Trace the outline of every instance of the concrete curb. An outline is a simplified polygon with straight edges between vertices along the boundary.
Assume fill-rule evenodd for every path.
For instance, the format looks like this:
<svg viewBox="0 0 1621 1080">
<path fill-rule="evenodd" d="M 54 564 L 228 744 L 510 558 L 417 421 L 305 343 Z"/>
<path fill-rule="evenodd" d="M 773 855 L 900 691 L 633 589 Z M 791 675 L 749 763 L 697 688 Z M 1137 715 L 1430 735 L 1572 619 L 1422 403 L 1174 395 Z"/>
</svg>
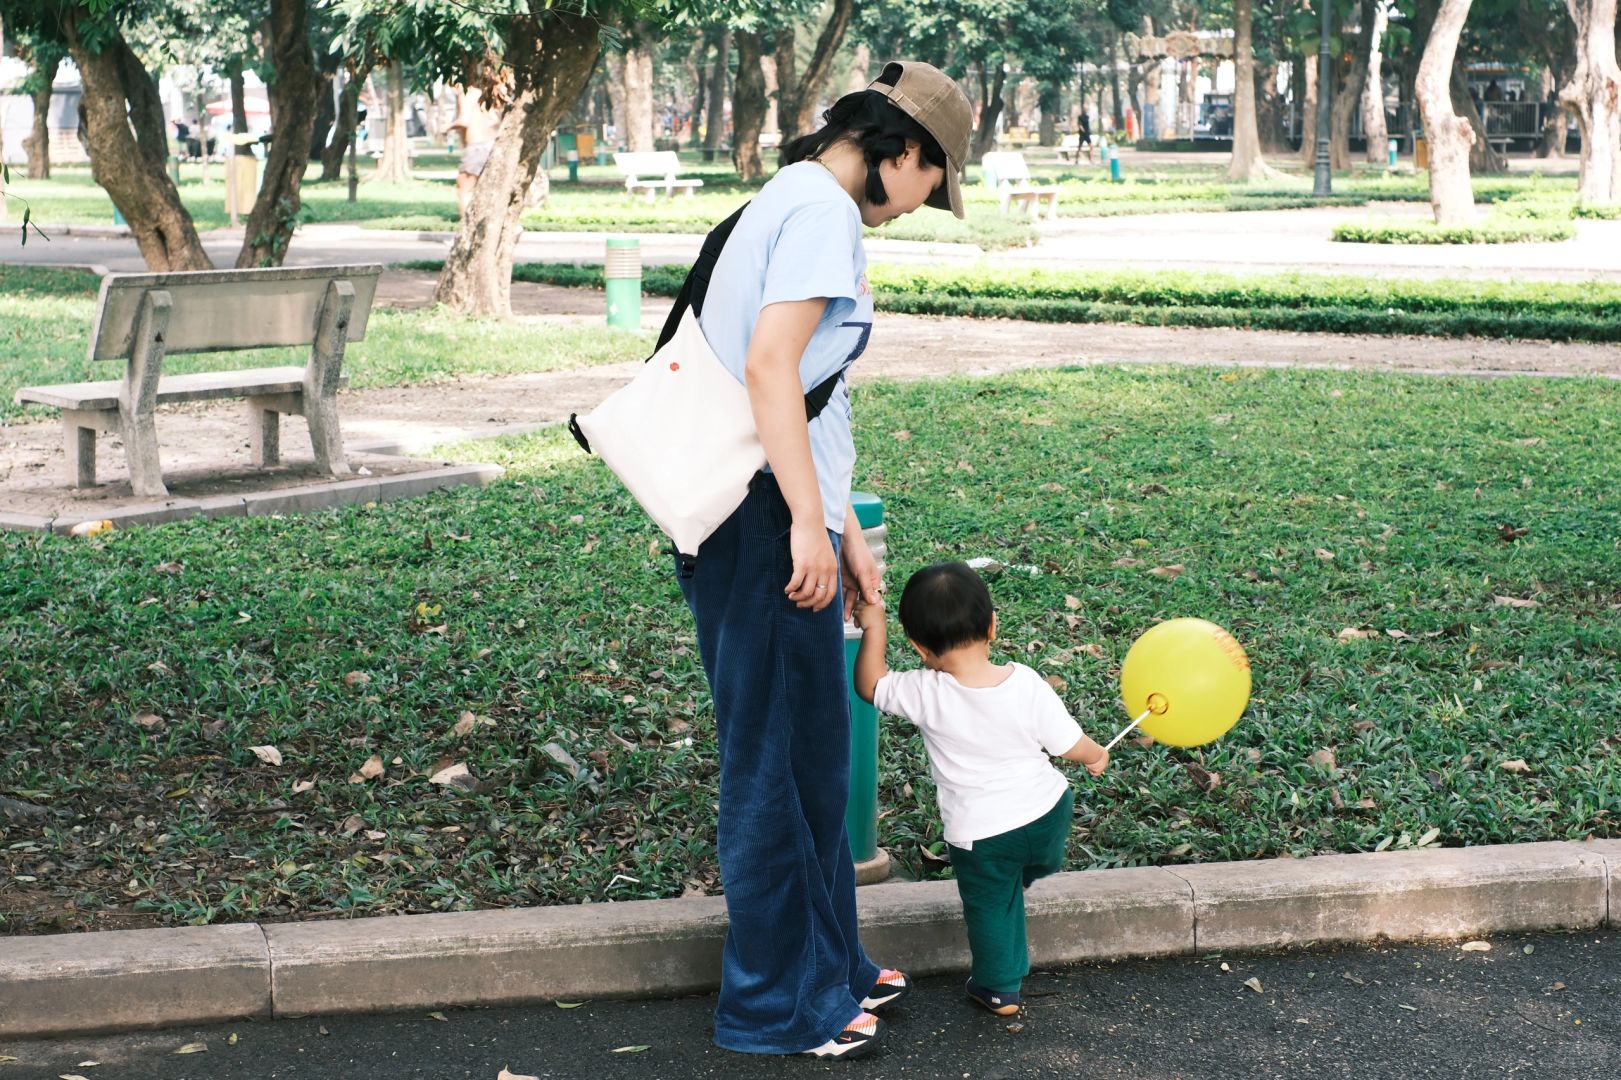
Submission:
<svg viewBox="0 0 1621 1080">
<path fill-rule="evenodd" d="M 0 1036 L 22 1037 L 285 1016 L 611 997 L 649 997 L 708 991 L 718 985 L 720 948 L 727 927 L 723 897 L 699 898 L 267 925 L 252 924 L 0 939 Z M 1621 841 L 1559 842 L 1064 873 L 1039 882 L 1028 893 L 1033 962 L 1039 965 L 1260 949 L 1308 943 L 1457 938 L 1482 934 L 1621 926 Z M 876 884 L 857 893 L 865 945 L 871 954 L 919 975 L 966 971 L 969 953 L 953 882 Z"/>
<path fill-rule="evenodd" d="M 360 477 L 285 489 L 194 499 L 174 499 L 102 511 L 78 511 L 57 517 L 0 512 L 0 528 L 24 531 L 50 531 L 65 534 L 82 521 L 110 520 L 116 529 L 157 524 L 194 517 L 259 516 L 312 512 L 336 507 L 409 498 L 445 488 L 463 485 L 483 486 L 506 472 L 501 466 L 486 463 L 448 466 L 389 476 Z"/>
</svg>

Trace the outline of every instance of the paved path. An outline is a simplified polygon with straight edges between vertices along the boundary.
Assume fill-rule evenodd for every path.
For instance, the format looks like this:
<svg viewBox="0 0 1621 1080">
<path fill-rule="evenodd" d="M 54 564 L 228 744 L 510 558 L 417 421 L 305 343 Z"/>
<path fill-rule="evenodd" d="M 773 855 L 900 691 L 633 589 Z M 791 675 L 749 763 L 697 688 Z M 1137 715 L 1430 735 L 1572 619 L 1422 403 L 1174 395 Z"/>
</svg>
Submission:
<svg viewBox="0 0 1621 1080">
<path fill-rule="evenodd" d="M 866 241 L 871 261 L 929 265 L 970 265 L 982 259 L 993 265 L 1077 269 L 1135 268 L 1268 273 L 1292 270 L 1363 275 L 1555 280 L 1621 280 L 1621 221 L 1579 221 L 1575 240 L 1554 244 L 1452 245 L 1367 245 L 1335 243 L 1328 236 L 1335 223 L 1373 218 L 1422 218 L 1430 212 L 1425 204 L 1385 203 L 1369 207 L 1241 212 L 1210 212 L 1067 219 L 1040 223 L 1040 242 L 1030 247 L 984 254 L 972 245 L 889 240 L 876 233 Z M 448 234 L 367 230 L 351 224 L 303 226 L 289 248 L 289 264 L 442 259 L 448 249 Z M 34 236 L 23 246 L 15 230 L 0 231 L 0 262 L 99 265 L 127 273 L 146 269 L 131 239 L 106 229 L 71 228 L 46 241 Z M 608 233 L 526 232 L 518 244 L 517 261 L 601 263 Z M 692 262 L 703 237 L 680 234 L 639 234 L 644 264 Z M 219 230 L 204 235 L 204 245 L 217 265 L 230 266 L 241 241 L 241 230 Z"/>
<path fill-rule="evenodd" d="M 1621 1073 L 1621 933 L 1496 937 L 1489 952 L 1464 952 L 1459 945 L 1394 946 L 1089 965 L 1034 975 L 1026 987 L 1034 993 L 1019 1031 L 963 1002 L 958 978 L 929 978 L 898 1012 L 882 1052 L 865 1062 L 824 1063 L 731 1055 L 710 1044 L 713 997 L 638 1002 L 589 1002 L 570 1010 L 549 1006 L 396 1015 L 316 1018 L 0 1045 L 18 1061 L 0 1065 L 0 1077 L 37 1080 L 69 1074 L 129 1080 L 495 1080 L 501 1069 L 544 1078 L 659 1080 L 772 1078 L 827 1075 L 982 1080 L 1131 1078 L 1135 1080 L 1418 1080 L 1484 1076 L 1542 1080 L 1611 1080 Z M 179 1047 L 200 1041 L 207 1053 L 175 1055 Z"/>
</svg>

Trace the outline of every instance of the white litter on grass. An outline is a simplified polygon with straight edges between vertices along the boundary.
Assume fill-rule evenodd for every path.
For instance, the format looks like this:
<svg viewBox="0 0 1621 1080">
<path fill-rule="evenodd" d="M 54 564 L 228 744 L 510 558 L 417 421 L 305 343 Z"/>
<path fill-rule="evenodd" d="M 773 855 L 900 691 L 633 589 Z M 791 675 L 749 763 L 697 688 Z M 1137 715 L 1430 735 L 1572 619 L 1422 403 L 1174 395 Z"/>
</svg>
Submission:
<svg viewBox="0 0 1621 1080">
<path fill-rule="evenodd" d="M 1027 573 L 1031 577 L 1038 577 L 1044 572 L 1039 568 L 1034 566 L 1019 564 L 1006 565 L 991 557 L 976 557 L 965 561 L 967 565 L 974 570 L 989 573 L 995 573 L 1005 569 Z"/>
</svg>

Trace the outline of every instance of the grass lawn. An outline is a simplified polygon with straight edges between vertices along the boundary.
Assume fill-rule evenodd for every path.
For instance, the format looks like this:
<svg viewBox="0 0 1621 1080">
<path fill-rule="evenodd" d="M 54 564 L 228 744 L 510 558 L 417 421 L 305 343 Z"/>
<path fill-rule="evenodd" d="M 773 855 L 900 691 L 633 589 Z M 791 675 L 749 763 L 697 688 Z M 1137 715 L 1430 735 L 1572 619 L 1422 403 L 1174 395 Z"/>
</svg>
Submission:
<svg viewBox="0 0 1621 1080">
<path fill-rule="evenodd" d="M 468 375 L 490 375 L 554 370 L 635 359 L 648 353 L 652 335 L 600 328 L 547 327 L 539 333 L 532 322 L 467 319 L 433 310 L 400 311 L 376 308 L 370 315 L 367 337 L 346 350 L 344 369 L 354 387 L 424 383 Z M 55 410 L 13 404 L 13 394 L 20 386 L 119 378 L 123 374 L 116 364 L 92 364 L 86 356 L 98 285 L 96 275 L 85 271 L 0 265 L 0 342 L 4 343 L 5 362 L 0 364 L 0 422 L 57 416 Z M 304 362 L 305 350 L 283 349 L 167 357 L 163 369 L 172 373 Z"/>
<path fill-rule="evenodd" d="M 1063 680 L 1062 694 L 1091 734 L 1107 737 L 1126 718 L 1114 697 L 1118 664 L 1135 636 L 1162 618 L 1198 615 L 1226 625 L 1247 648 L 1256 673 L 1252 706 L 1229 736 L 1199 751 L 1125 745 L 1099 782 L 1080 773 L 1071 868 L 1257 858 L 1379 848 L 1621 836 L 1621 776 L 1613 718 L 1621 712 L 1621 508 L 1609 479 L 1621 469 L 1621 386 L 1599 380 L 1460 380 L 1345 373 L 1134 368 L 1074 370 L 857 388 L 859 486 L 880 493 L 889 509 L 892 587 L 929 560 L 989 555 L 1008 565 L 991 580 L 1003 627 L 995 651 Z M 715 890 L 713 729 L 692 630 L 654 531 L 605 469 L 557 431 L 445 451 L 507 466 L 502 482 L 401 503 L 284 518 L 193 521 L 78 540 L 0 533 L 0 795 L 50 809 L 42 823 L 9 821 L 0 861 L 0 907 L 7 932 L 98 925 L 107 913 L 170 924 L 628 899 Z M 884 722 L 879 840 L 914 867 L 941 836 L 920 741 L 897 721 Z M 428 781 L 442 767 L 467 766 L 468 789 Z M 582 767 L 578 777 L 542 750 L 554 741 Z"/>
</svg>

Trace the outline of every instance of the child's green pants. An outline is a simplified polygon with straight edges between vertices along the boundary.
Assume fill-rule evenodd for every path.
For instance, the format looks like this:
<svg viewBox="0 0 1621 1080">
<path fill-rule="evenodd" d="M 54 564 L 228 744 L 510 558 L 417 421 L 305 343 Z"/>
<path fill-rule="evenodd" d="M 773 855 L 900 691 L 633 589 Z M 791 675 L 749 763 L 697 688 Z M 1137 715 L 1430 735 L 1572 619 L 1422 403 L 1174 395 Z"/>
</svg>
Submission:
<svg viewBox="0 0 1621 1080">
<path fill-rule="evenodd" d="M 1062 869 L 1073 815 L 1073 793 L 1067 790 L 1049 811 L 1033 822 L 998 835 L 973 841 L 972 850 L 950 845 L 950 856 L 963 906 L 972 957 L 971 973 L 974 983 L 993 991 L 1018 992 L 1029 967 L 1025 922 L 1024 891 L 1028 884 Z"/>
</svg>

